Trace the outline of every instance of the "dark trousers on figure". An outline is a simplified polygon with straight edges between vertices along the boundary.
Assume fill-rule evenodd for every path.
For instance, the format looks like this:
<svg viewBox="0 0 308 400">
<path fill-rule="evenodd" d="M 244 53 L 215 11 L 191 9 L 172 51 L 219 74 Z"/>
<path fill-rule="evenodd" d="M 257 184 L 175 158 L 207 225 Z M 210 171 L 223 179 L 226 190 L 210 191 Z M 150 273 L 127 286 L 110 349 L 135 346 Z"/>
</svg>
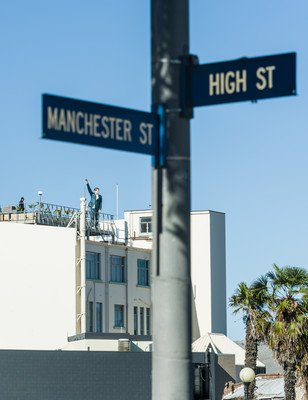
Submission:
<svg viewBox="0 0 308 400">
<path fill-rule="evenodd" d="M 94 226 L 96 230 L 98 228 L 99 214 L 97 211 L 93 210 L 91 210 L 90 219 L 91 217 L 91 225 L 92 229 Z"/>
</svg>

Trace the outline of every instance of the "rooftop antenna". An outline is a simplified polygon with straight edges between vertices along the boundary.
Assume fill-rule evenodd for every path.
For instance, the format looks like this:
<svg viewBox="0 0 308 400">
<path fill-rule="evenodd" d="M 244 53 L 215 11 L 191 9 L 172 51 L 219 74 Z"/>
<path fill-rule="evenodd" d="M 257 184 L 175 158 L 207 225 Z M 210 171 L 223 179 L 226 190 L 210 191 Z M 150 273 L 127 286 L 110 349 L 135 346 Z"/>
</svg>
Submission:
<svg viewBox="0 0 308 400">
<path fill-rule="evenodd" d="M 43 191 L 39 190 L 38 193 L 39 197 L 38 212 L 38 216 L 39 222 L 41 217 L 40 213 L 41 213 L 43 206 L 42 208 L 41 198 L 43 194 Z"/>
<path fill-rule="evenodd" d="M 118 184 L 116 184 L 116 204 L 117 202 L 116 206 L 117 218 L 117 221 L 119 219 L 118 210 Z"/>
</svg>

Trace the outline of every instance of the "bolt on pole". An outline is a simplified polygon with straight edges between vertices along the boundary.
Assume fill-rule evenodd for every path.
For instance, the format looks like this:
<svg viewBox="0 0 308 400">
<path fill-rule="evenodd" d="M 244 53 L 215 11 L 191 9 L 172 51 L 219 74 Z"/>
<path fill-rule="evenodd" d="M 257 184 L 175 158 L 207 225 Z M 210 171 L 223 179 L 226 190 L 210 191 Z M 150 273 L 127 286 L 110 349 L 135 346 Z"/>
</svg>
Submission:
<svg viewBox="0 0 308 400">
<path fill-rule="evenodd" d="M 152 57 L 152 107 L 154 112 L 159 112 L 164 122 L 164 126 L 161 130 L 161 144 L 165 142 L 165 150 L 160 146 L 161 154 L 156 157 L 152 172 L 153 212 L 153 254 L 152 277 L 153 331 L 152 400 L 187 400 L 192 398 L 191 347 L 191 290 L 190 267 L 190 121 L 181 116 L 181 98 L 182 58 L 189 54 L 189 27 L 188 0 L 151 0 Z"/>
</svg>

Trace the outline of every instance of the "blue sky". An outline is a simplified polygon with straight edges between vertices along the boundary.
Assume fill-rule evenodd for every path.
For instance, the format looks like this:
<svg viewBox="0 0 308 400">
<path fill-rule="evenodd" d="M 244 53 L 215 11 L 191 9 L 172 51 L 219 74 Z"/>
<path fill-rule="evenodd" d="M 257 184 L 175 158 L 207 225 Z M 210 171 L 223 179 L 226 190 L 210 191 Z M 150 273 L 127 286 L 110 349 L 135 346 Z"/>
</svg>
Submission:
<svg viewBox="0 0 308 400">
<path fill-rule="evenodd" d="M 0 20 L 0 115 L 1 155 L 0 160 L 1 182 L 0 204 L 16 202 L 23 195 L 28 202 L 36 201 L 38 189 L 44 192 L 43 201 L 77 208 L 84 189 L 84 177 L 102 188 L 105 212 L 116 214 L 116 185 L 119 184 L 119 211 L 134 209 L 147 209 L 151 203 L 151 160 L 149 156 L 45 140 L 41 139 L 41 94 L 48 93 L 150 112 L 151 102 L 150 75 L 150 0 L 110 0 L 70 1 L 12 0 L 1 5 Z M 308 203 L 307 170 L 308 165 L 307 150 L 308 71 L 307 22 L 308 4 L 306 0 L 261 0 L 254 2 L 243 0 L 190 0 L 190 52 L 198 55 L 201 64 L 237 59 L 244 56 L 253 57 L 292 52 L 297 52 L 297 96 L 264 100 L 253 104 L 249 102 L 195 108 L 195 116 L 191 123 L 192 210 L 214 210 L 226 213 L 227 262 L 227 297 L 231 295 L 239 282 L 243 280 L 248 283 L 270 269 L 272 264 L 307 267 L 307 211 Z M 241 339 L 245 336 L 240 315 L 235 317 L 228 312 L 228 335 L 233 339 Z"/>
</svg>

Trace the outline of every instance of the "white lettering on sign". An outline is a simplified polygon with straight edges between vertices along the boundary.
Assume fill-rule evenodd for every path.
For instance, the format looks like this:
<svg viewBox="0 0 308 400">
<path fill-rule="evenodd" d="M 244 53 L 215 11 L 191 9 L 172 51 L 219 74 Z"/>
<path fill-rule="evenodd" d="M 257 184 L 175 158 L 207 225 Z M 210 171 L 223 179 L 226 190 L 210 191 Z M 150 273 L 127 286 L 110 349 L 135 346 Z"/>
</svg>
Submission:
<svg viewBox="0 0 308 400">
<path fill-rule="evenodd" d="M 50 107 L 48 107 L 47 114 L 48 125 L 48 129 L 51 129 L 58 126 L 58 110 L 56 107 L 52 113 L 52 108 Z"/>
<path fill-rule="evenodd" d="M 100 134 L 100 132 L 98 132 L 99 125 L 99 121 L 101 117 L 100 115 L 95 114 L 94 117 L 94 136 L 98 137 L 102 136 Z"/>
<path fill-rule="evenodd" d="M 67 110 L 67 123 L 66 125 L 68 130 L 76 132 L 75 131 L 76 122 L 75 111 L 73 111 Z"/>
<path fill-rule="evenodd" d="M 84 133 L 84 129 L 80 127 L 80 119 L 83 115 L 83 113 L 81 112 L 77 112 L 76 119 L 76 124 L 77 132 L 78 134 L 82 134 Z M 76 133 L 75 132 L 74 129 L 72 132 Z M 60 130 L 58 129 L 54 128 L 57 130 Z M 56 108 L 55 110 L 57 110 Z"/>
<path fill-rule="evenodd" d="M 132 123 L 130 120 L 126 119 L 111 117 L 105 115 L 86 113 L 87 112 L 69 110 L 62 108 L 52 107 L 48 106 L 47 109 L 47 125 L 48 129 L 73 133 L 77 133 L 79 135 L 87 135 L 105 139 L 111 139 L 117 141 L 132 142 Z M 153 129 L 154 125 L 150 123 L 142 122 L 139 125 L 139 133 L 140 131 L 139 142 L 143 145 L 152 146 L 152 141 Z"/>
<path fill-rule="evenodd" d="M 269 66 L 265 67 L 259 67 L 256 72 L 256 77 L 261 81 L 256 83 L 256 86 L 258 90 L 263 90 L 267 88 L 271 89 L 272 87 L 273 89 L 273 72 L 276 68 L 276 66 Z"/>
<path fill-rule="evenodd" d="M 145 144 L 152 145 L 152 134 L 153 124 L 149 124 L 142 122 L 139 127 L 142 137 L 139 137 L 139 138 L 141 144 Z"/>
<path fill-rule="evenodd" d="M 93 134 L 93 116 L 91 113 L 88 117 L 88 113 L 84 113 L 84 121 L 85 133 L 87 136 L 89 132 L 92 137 Z"/>
<path fill-rule="evenodd" d="M 226 91 L 229 95 L 230 94 L 234 93 L 235 89 L 235 83 L 233 79 L 235 78 L 235 75 L 233 71 L 228 71 L 226 74 L 225 79 L 226 87 Z M 231 80 L 232 78 L 232 82 Z M 222 84 L 221 86 L 223 86 Z"/>
<path fill-rule="evenodd" d="M 244 70 L 229 71 L 225 73 L 224 72 L 213 74 L 209 74 L 209 96 L 217 95 L 230 94 L 243 92 L 247 92 L 247 70 L 243 69 Z"/>
</svg>

